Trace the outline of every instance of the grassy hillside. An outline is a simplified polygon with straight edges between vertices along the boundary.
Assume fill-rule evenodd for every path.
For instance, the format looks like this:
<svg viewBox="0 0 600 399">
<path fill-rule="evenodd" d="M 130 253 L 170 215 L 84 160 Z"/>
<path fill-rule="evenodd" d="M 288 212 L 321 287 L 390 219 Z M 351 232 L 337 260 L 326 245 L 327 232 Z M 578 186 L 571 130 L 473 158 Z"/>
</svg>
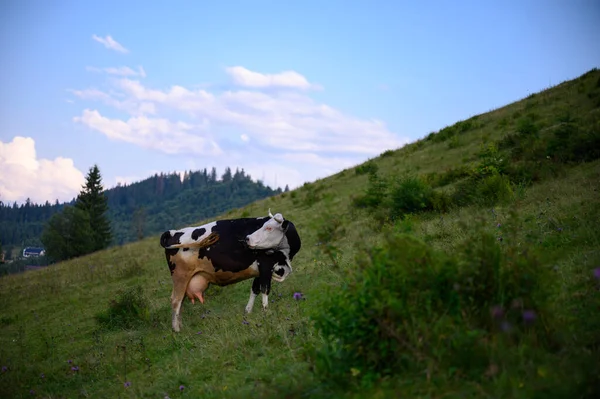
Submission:
<svg viewBox="0 0 600 399">
<path fill-rule="evenodd" d="M 207 398 L 274 397 L 524 397 L 592 397 L 600 392 L 600 269 L 600 205 L 598 189 L 600 181 L 600 72 L 594 69 L 581 77 L 496 110 L 458 123 L 398 150 L 388 152 L 357 167 L 229 213 L 219 218 L 266 215 L 268 207 L 294 222 L 304 242 L 288 281 L 274 284 L 269 311 L 243 316 L 251 282 L 208 289 L 205 306 L 184 301 L 182 333 L 170 332 L 170 276 L 157 236 L 36 271 L 0 278 L 0 396 L 60 398 L 174 397 Z M 294 292 L 301 292 L 304 299 L 294 300 Z"/>
</svg>

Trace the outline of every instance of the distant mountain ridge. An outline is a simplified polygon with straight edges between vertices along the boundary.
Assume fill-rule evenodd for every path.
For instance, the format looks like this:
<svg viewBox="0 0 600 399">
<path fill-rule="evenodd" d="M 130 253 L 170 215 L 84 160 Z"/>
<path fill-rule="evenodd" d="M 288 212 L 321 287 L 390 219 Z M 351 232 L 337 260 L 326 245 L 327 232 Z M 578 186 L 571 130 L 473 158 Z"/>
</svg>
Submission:
<svg viewBox="0 0 600 399">
<path fill-rule="evenodd" d="M 111 223 L 113 238 L 111 245 L 121 245 L 149 235 L 156 234 L 166 229 L 180 227 L 224 212 L 282 192 L 281 188 L 273 189 L 263 184 L 260 180 L 254 182 L 250 176 L 238 168 L 233 174 L 230 168 L 226 168 L 219 181 L 215 167 L 209 172 L 206 168 L 198 171 L 187 171 L 182 174 L 173 172 L 156 174 L 141 181 L 128 184 L 120 184 L 104 191 L 108 201 L 108 217 Z M 35 204 L 28 200 L 23 205 L 7 204 L 0 201 L 0 241 L 9 258 L 13 250 L 28 246 L 41 246 L 40 238 L 46 223 L 52 216 L 74 202 Z"/>
</svg>

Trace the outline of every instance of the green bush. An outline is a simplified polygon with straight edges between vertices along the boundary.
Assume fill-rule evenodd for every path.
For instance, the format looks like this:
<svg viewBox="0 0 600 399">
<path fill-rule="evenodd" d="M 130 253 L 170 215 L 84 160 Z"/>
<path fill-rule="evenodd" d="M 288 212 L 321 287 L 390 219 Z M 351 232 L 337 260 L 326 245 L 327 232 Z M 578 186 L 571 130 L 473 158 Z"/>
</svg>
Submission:
<svg viewBox="0 0 600 399">
<path fill-rule="evenodd" d="M 116 299 L 111 300 L 107 310 L 97 314 L 95 318 L 101 327 L 105 329 L 113 329 L 134 328 L 147 322 L 149 318 L 148 299 L 144 293 L 141 286 L 136 286 L 119 292 Z"/>
<path fill-rule="evenodd" d="M 431 206 L 434 211 L 439 212 L 448 212 L 453 206 L 453 202 L 451 196 L 444 192 L 433 190 L 431 194 Z"/>
<path fill-rule="evenodd" d="M 355 170 L 357 175 L 360 175 L 370 173 L 375 173 L 378 171 L 378 167 L 376 163 L 374 161 L 370 160 L 365 163 L 361 165 L 357 166 Z"/>
<path fill-rule="evenodd" d="M 450 149 L 454 149 L 460 147 L 460 144 L 458 136 L 454 136 L 452 137 L 451 137 L 448 144 L 448 148 Z"/>
<path fill-rule="evenodd" d="M 555 131 L 547 146 L 547 154 L 558 162 L 582 162 L 591 161 L 600 158 L 600 121 L 596 121 L 587 131 L 583 131 L 579 126 L 570 121 L 561 124 Z"/>
<path fill-rule="evenodd" d="M 432 209 L 432 204 L 433 188 L 417 177 L 410 176 L 399 179 L 390 194 L 390 210 L 392 219 L 401 218 L 406 214 L 420 212 Z"/>
<path fill-rule="evenodd" d="M 448 168 L 445 172 L 438 174 L 432 173 L 428 179 L 428 183 L 433 187 L 440 187 L 456 182 L 456 181 L 469 176 L 471 171 L 468 167 L 463 165 L 455 168 Z"/>
<path fill-rule="evenodd" d="M 386 180 L 381 178 L 375 173 L 369 173 L 369 184 L 366 190 L 364 195 L 358 197 L 353 200 L 353 205 L 360 208 L 375 208 L 379 206 L 383 203 L 386 198 L 388 189 L 388 184 Z"/>
<path fill-rule="evenodd" d="M 481 205 L 490 206 L 499 203 L 505 203 L 513 198 L 513 191 L 510 179 L 506 176 L 498 174 L 494 174 L 484 178 L 478 182 L 477 181 L 476 194 L 477 202 Z"/>
<path fill-rule="evenodd" d="M 448 126 L 442 129 L 431 137 L 431 140 L 436 143 L 440 142 L 444 142 L 452 137 L 457 133 L 457 129 L 456 125 L 452 125 L 454 126 Z"/>
<path fill-rule="evenodd" d="M 316 327 L 324 337 L 325 345 L 313 354 L 317 373 L 338 384 L 345 385 L 353 375 L 364 383 L 403 370 L 416 369 L 427 360 L 424 345 L 417 343 L 420 334 L 428 336 L 433 332 L 453 334 L 454 328 L 453 323 L 444 323 L 448 320 L 439 321 L 437 315 L 446 312 L 455 313 L 459 310 L 457 293 L 453 290 L 453 281 L 450 277 L 451 264 L 440 259 L 424 245 L 410 236 L 402 235 L 389 241 L 385 247 L 371 250 L 366 261 L 359 258 L 359 269 L 349 276 L 344 287 L 331 294 L 320 308 L 320 312 L 313 317 Z"/>
<path fill-rule="evenodd" d="M 520 136 L 536 136 L 539 132 L 539 128 L 534 122 L 532 117 L 528 116 L 522 118 L 518 120 L 516 129 Z"/>
<path fill-rule="evenodd" d="M 383 244 L 370 250 L 366 256 L 357 257 L 358 269 L 350 275 L 342 288 L 329 293 L 312 318 L 324 339 L 323 346 L 312 351 L 315 371 L 321 378 L 340 385 L 367 384 L 386 376 L 409 373 L 426 378 L 423 373 L 443 375 L 449 372 L 476 381 L 483 379 L 485 370 L 493 363 L 507 366 L 517 363 L 521 367 L 531 367 L 530 360 L 523 352 L 538 345 L 550 345 L 544 326 L 548 276 L 533 255 L 519 250 L 515 244 L 504 247 L 491 232 L 478 231 L 469 237 L 453 257 L 433 250 L 418 239 L 406 234 L 388 234 Z"/>
</svg>

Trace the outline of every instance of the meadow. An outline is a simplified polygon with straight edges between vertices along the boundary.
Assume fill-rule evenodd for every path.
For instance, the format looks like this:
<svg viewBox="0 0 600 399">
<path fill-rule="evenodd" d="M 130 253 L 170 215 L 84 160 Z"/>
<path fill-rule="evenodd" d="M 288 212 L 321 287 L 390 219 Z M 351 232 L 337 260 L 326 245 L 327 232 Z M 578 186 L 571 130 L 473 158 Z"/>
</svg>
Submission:
<svg viewBox="0 0 600 399">
<path fill-rule="evenodd" d="M 391 149 L 361 165 L 221 215 L 218 219 L 266 215 L 268 208 L 294 222 L 302 239 L 302 248 L 293 262 L 293 272 L 284 283 L 273 283 L 269 311 L 244 314 L 251 281 L 227 287 L 209 287 L 205 305 L 184 300 L 182 333 L 172 333 L 170 304 L 171 280 L 158 235 L 35 271 L 0 277 L 0 398 L 246 398 L 397 398 L 591 398 L 600 396 L 600 110 L 600 71 L 595 69 L 579 77 L 490 112 L 451 125 L 397 150 Z M 209 220 L 189 221 L 188 225 L 199 225 Z"/>
</svg>

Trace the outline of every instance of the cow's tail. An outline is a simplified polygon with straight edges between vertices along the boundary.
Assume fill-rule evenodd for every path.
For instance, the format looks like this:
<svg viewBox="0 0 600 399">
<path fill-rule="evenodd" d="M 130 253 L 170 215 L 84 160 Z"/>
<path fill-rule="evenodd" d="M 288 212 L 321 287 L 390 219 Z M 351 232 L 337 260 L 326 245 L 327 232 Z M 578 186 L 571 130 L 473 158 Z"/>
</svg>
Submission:
<svg viewBox="0 0 600 399">
<path fill-rule="evenodd" d="M 169 246 L 168 241 L 171 237 L 170 231 L 166 231 L 166 232 L 162 234 L 160 241 L 162 247 L 166 249 L 183 248 L 194 248 L 199 249 L 207 247 L 216 243 L 219 239 L 219 234 L 214 232 L 213 232 L 203 239 L 199 241 L 186 243 L 181 243 L 170 245 Z"/>
</svg>

